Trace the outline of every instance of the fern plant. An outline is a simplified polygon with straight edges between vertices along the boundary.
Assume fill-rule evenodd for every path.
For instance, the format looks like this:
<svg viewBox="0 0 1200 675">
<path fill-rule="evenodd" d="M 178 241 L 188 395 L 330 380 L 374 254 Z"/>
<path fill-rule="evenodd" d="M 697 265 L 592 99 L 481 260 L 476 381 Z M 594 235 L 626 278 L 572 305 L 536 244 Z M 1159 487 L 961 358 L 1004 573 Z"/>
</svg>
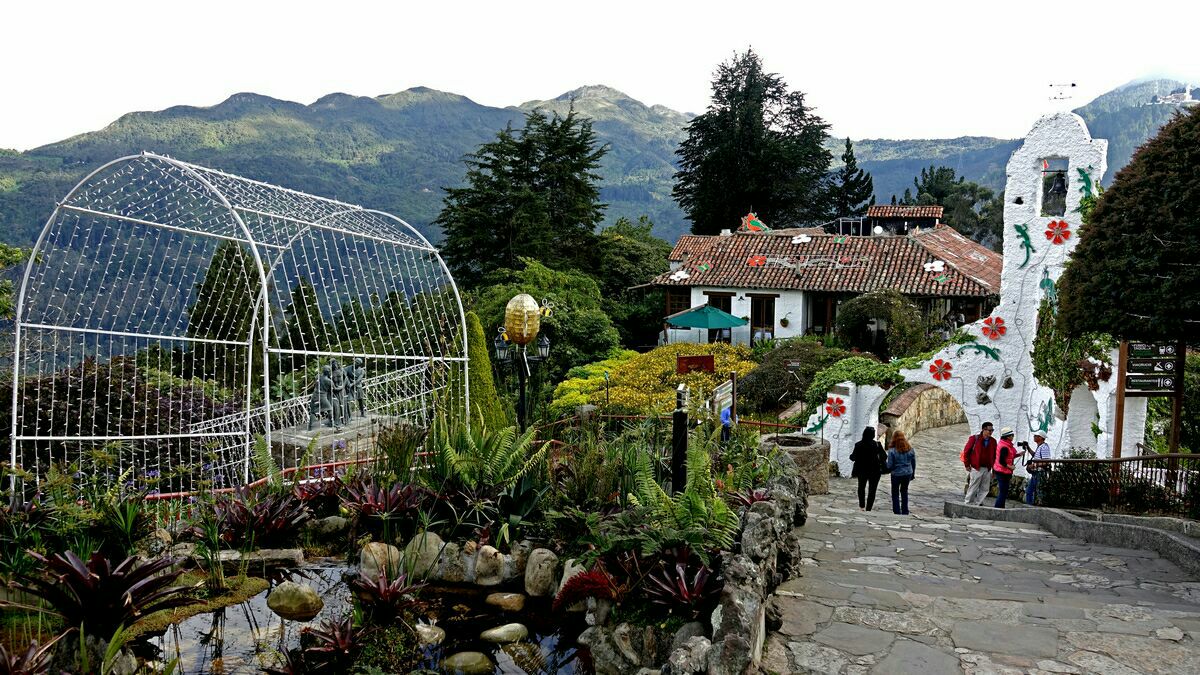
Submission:
<svg viewBox="0 0 1200 675">
<path fill-rule="evenodd" d="M 470 429 L 463 425 L 456 425 L 452 428 L 444 416 L 440 416 L 430 434 L 436 478 L 451 487 L 469 491 L 503 491 L 528 474 L 545 459 L 548 444 L 531 453 L 535 431 L 531 429 L 519 435 L 515 426 L 497 430 Z"/>
</svg>

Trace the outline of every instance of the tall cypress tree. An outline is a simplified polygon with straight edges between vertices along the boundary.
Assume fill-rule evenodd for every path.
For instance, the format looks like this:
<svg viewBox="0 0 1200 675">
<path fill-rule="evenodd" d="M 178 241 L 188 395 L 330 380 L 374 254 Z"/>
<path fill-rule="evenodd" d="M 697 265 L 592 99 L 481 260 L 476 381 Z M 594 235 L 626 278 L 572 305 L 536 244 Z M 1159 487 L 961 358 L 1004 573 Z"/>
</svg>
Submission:
<svg viewBox="0 0 1200 675">
<path fill-rule="evenodd" d="M 261 282 L 254 260 L 248 249 L 238 242 L 222 242 L 216 249 L 203 279 L 196 287 L 193 302 L 189 305 L 187 335 L 194 338 L 240 342 L 250 340 Z M 214 380 L 229 388 L 240 388 L 246 385 L 247 347 L 201 342 L 194 342 L 192 350 L 193 358 L 190 375 Z M 256 369 L 261 367 L 261 343 L 254 351 L 253 363 Z"/>
<path fill-rule="evenodd" d="M 791 225 L 820 222 L 829 211 L 827 173 L 833 155 L 824 147 L 828 125 L 805 104 L 803 92 L 789 91 L 781 75 L 764 72 L 760 57 L 750 50 L 719 66 L 712 84 L 712 101 L 707 111 L 688 122 L 687 137 L 678 148 L 679 167 L 673 194 L 697 234 L 715 234 L 738 223 L 739 218 L 752 209 L 770 225 Z"/>
<path fill-rule="evenodd" d="M 858 167 L 850 139 L 846 138 L 844 151 L 841 157 L 844 165 L 833 173 L 830 194 L 831 209 L 830 216 L 835 218 L 840 217 L 860 216 L 866 213 L 867 207 L 874 204 L 873 178 L 870 173 Z"/>
<path fill-rule="evenodd" d="M 449 267 L 460 284 L 470 289 L 481 285 L 498 270 L 520 268 L 520 257 L 534 258 L 556 268 L 583 268 L 595 237 L 594 230 L 601 221 L 605 205 L 600 202 L 598 167 L 609 147 L 599 144 L 589 119 L 578 116 L 572 108 L 565 117 L 536 110 L 527 114 L 523 130 L 504 129 L 465 160 L 468 167 L 465 188 L 448 188 L 443 208 L 435 223 L 444 228 Z"/>
</svg>

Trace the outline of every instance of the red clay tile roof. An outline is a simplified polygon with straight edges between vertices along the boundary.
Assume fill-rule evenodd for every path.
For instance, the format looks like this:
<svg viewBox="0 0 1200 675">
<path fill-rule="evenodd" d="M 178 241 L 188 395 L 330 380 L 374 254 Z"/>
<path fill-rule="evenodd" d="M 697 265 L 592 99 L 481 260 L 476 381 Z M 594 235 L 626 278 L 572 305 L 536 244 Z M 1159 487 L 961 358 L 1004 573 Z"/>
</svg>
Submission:
<svg viewBox="0 0 1200 675">
<path fill-rule="evenodd" d="M 676 246 L 676 251 L 687 250 L 687 258 L 679 269 L 687 272 L 688 278 L 680 278 L 677 272 L 666 272 L 653 279 L 649 285 L 683 287 L 704 286 L 757 289 L 773 289 L 861 293 L 884 288 L 893 288 L 907 295 L 943 297 L 955 296 L 982 297 L 999 294 L 1002 256 L 976 244 L 948 227 L 938 227 L 910 236 L 846 236 L 826 234 L 807 235 L 808 242 L 791 237 L 741 233 L 726 237 L 685 235 Z M 946 263 L 942 271 L 926 271 L 924 265 L 940 260 Z"/>
<path fill-rule="evenodd" d="M 696 252 L 709 249 L 713 236 L 685 234 L 680 237 L 675 244 L 668 258 L 669 261 L 676 262 L 683 261 Z M 770 236 L 789 237 L 802 234 L 815 235 L 825 233 L 822 227 L 802 227 L 775 230 L 759 233 L 737 233 L 738 236 Z"/>
<path fill-rule="evenodd" d="M 915 206 L 893 205 L 874 205 L 868 207 L 866 218 L 941 218 L 943 214 L 943 206 Z"/>
</svg>

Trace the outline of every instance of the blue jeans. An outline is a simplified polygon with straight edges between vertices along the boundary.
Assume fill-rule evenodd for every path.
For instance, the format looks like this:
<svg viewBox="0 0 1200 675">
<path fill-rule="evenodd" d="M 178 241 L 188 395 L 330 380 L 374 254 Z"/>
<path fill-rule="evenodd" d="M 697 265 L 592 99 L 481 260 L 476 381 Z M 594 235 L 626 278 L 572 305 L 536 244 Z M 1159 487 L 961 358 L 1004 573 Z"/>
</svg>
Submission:
<svg viewBox="0 0 1200 675">
<path fill-rule="evenodd" d="M 908 502 L 908 488 L 913 476 L 901 476 L 891 475 L 891 494 L 893 510 L 894 514 L 909 515 Z"/>
<path fill-rule="evenodd" d="M 1007 474 L 996 471 L 995 474 L 998 486 L 997 489 L 998 494 L 994 506 L 996 508 L 1005 508 L 1005 505 L 1008 493 L 1009 486 L 1011 479 L 1011 474 Z"/>
<path fill-rule="evenodd" d="M 1026 486 L 1025 502 L 1029 505 L 1034 505 L 1040 472 L 1035 471 L 1031 471 Z"/>
</svg>

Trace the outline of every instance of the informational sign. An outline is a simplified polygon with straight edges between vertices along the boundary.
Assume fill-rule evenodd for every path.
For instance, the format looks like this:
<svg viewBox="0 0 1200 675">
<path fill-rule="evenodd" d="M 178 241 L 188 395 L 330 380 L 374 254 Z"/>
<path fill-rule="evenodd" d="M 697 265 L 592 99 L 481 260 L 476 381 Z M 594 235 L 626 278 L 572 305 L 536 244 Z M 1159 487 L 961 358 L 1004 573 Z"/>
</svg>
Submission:
<svg viewBox="0 0 1200 675">
<path fill-rule="evenodd" d="M 1175 357 L 1168 359 L 1136 358 L 1131 358 L 1128 364 L 1128 372 L 1133 373 L 1158 374 L 1173 374 L 1176 370 L 1177 363 Z"/>
<path fill-rule="evenodd" d="M 1180 379 L 1174 376 L 1166 375 L 1159 376 L 1155 375 L 1127 375 L 1125 382 L 1127 392 L 1161 392 L 1165 394 L 1173 394 Z"/>
<path fill-rule="evenodd" d="M 719 416 L 721 411 L 732 406 L 733 398 L 733 382 L 727 379 L 715 388 L 710 402 L 712 411 L 715 416 Z"/>
<path fill-rule="evenodd" d="M 708 355 L 684 356 L 677 356 L 677 374 L 685 374 L 696 371 L 711 372 L 715 372 L 715 364 L 714 355 Z"/>
<path fill-rule="evenodd" d="M 1129 357 L 1133 359 L 1158 358 L 1174 360 L 1178 355 L 1178 345 L 1170 343 L 1149 343 L 1131 342 L 1129 345 Z"/>
<path fill-rule="evenodd" d="M 790 359 L 785 361 L 785 367 L 789 370 L 799 370 L 803 364 L 802 360 L 798 359 Z"/>
</svg>

